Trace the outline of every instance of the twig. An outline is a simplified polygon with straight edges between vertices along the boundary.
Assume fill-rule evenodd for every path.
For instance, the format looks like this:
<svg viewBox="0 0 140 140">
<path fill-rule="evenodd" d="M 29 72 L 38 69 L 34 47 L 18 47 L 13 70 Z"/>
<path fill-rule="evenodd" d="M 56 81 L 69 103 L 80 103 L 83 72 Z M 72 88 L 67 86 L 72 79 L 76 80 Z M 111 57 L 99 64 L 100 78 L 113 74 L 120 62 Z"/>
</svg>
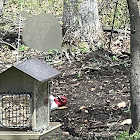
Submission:
<svg viewBox="0 0 140 140">
<path fill-rule="evenodd" d="M 87 129 L 94 129 L 101 128 L 99 129 L 104 128 L 108 128 L 108 126 L 106 125 L 95 125 L 97 126 L 92 126 Z"/>
<path fill-rule="evenodd" d="M 64 53 L 70 64 L 71 66 L 72 62 L 70 58 L 69 55 L 65 50 Z"/>
<path fill-rule="evenodd" d="M 19 20 L 19 26 L 18 39 L 17 49 L 19 50 L 20 44 L 20 38 L 21 24 L 22 16 L 20 12 Z M 21 13 L 23 9 L 23 1 L 22 0 L 19 2 L 21 2 L 20 7 L 20 11 Z M 17 62 L 19 62 L 19 53 L 17 53 Z M 19 51 L 18 50 L 18 52 L 19 52 Z"/>
<path fill-rule="evenodd" d="M 9 43 L 8 43 L 4 41 L 0 38 L 0 43 L 5 44 L 13 48 L 18 51 L 18 49 Z"/>
<path fill-rule="evenodd" d="M 109 45 L 108 49 L 110 50 L 110 48 L 112 37 L 114 26 L 116 14 L 117 10 L 118 0 L 116 2 L 114 14 L 112 27 L 111 32 L 110 38 Z"/>
<path fill-rule="evenodd" d="M 111 32 L 111 31 L 114 33 L 119 34 L 117 33 L 126 34 L 130 34 L 130 31 L 128 30 L 117 29 L 113 29 L 113 31 L 112 31 L 112 27 L 106 27 L 108 28 L 103 28 L 103 31 L 106 32 Z"/>
<path fill-rule="evenodd" d="M 65 33 L 62 39 L 62 43 L 63 43 L 67 36 L 67 34 L 70 34 L 70 32 L 74 27 L 73 28 L 72 26 L 68 28 Z"/>
</svg>

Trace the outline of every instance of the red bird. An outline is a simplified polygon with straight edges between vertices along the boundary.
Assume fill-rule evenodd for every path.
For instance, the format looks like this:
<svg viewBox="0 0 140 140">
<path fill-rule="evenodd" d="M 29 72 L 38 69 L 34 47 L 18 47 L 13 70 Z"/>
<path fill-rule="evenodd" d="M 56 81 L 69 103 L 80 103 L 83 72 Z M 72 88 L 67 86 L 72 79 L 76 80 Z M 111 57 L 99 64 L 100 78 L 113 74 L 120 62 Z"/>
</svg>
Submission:
<svg viewBox="0 0 140 140">
<path fill-rule="evenodd" d="M 58 108 L 59 107 L 65 106 L 67 103 L 67 98 L 64 96 L 62 96 L 58 97 L 60 96 L 55 97 L 52 95 L 49 96 L 50 106 L 50 110 L 52 111 Z M 45 97 L 44 102 L 44 104 L 47 104 L 48 100 L 48 97 Z"/>
</svg>

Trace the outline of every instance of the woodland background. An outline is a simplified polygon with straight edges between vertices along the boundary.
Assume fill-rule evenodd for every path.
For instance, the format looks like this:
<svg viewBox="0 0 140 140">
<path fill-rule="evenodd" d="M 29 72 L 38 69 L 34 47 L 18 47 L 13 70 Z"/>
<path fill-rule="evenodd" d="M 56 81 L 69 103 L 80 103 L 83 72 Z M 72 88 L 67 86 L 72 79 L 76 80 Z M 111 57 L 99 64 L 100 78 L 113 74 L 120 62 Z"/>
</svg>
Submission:
<svg viewBox="0 0 140 140">
<path fill-rule="evenodd" d="M 139 137 L 139 133 L 129 137 L 130 122 L 130 99 L 129 95 L 130 91 L 130 74 L 129 70 L 130 66 L 130 22 L 127 4 L 126 0 L 118 0 L 117 9 L 115 13 L 116 1 L 108 0 L 98 0 L 99 17 L 102 31 L 98 40 L 93 43 L 79 40 L 73 36 L 73 33 L 76 29 L 74 28 L 72 32 L 69 32 L 69 36 L 72 36 L 70 42 L 65 35 L 63 35 L 62 50 L 62 55 L 56 49 L 46 52 L 41 52 L 32 49 L 27 46 L 20 40 L 19 56 L 18 56 L 21 62 L 33 56 L 35 56 L 52 65 L 62 72 L 62 76 L 51 81 L 51 90 L 54 95 L 65 95 L 68 99 L 67 108 L 60 110 L 53 111 L 51 115 L 51 121 L 57 121 L 62 122 L 61 133 L 48 138 L 51 140 L 56 139 L 90 140 L 107 139 L 131 139 Z M 10 46 L 17 46 L 17 36 L 19 29 L 19 14 L 21 10 L 20 7 L 21 1 L 17 0 L 5 0 L 3 16 L 1 14 L 0 25 L 0 71 L 2 72 L 16 62 L 17 58 L 17 51 L 10 48 Z M 57 0 L 25 0 L 23 3 L 23 11 L 25 11 L 31 15 L 36 15 L 42 13 L 42 12 L 51 13 L 57 18 L 61 25 L 63 25 L 63 0 L 55 1 Z M 21 34 L 22 36 L 22 28 L 27 19 L 22 18 Z M 114 25 L 113 26 L 113 18 L 114 19 Z M 112 26 L 114 27 L 112 31 Z"/>
</svg>

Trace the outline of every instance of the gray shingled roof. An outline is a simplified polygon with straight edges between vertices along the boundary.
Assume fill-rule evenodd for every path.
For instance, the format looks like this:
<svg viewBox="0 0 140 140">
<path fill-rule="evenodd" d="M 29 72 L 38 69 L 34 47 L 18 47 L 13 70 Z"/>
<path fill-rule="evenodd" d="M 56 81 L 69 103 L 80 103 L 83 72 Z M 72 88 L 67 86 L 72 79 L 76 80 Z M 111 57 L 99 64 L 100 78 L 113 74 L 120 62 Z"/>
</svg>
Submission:
<svg viewBox="0 0 140 140">
<path fill-rule="evenodd" d="M 18 64 L 14 66 L 16 68 L 20 70 L 25 73 L 41 82 L 43 82 L 55 77 L 61 74 L 61 72 L 50 66 L 51 65 L 46 64 L 40 60 L 36 58 L 31 58 L 33 59 L 30 59 L 24 62 Z"/>
</svg>

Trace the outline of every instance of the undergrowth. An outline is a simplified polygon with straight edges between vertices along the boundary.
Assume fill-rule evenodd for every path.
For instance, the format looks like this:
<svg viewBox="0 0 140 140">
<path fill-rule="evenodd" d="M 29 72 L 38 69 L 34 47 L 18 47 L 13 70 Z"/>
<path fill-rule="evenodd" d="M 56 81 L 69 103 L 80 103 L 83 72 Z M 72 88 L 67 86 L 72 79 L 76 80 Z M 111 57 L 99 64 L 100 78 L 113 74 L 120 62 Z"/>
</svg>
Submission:
<svg viewBox="0 0 140 140">
<path fill-rule="evenodd" d="M 118 136 L 114 137 L 114 140 L 140 140 L 140 132 L 138 132 L 138 131 L 131 135 L 130 136 L 128 131 L 123 131 L 125 132 L 121 132 Z"/>
</svg>

